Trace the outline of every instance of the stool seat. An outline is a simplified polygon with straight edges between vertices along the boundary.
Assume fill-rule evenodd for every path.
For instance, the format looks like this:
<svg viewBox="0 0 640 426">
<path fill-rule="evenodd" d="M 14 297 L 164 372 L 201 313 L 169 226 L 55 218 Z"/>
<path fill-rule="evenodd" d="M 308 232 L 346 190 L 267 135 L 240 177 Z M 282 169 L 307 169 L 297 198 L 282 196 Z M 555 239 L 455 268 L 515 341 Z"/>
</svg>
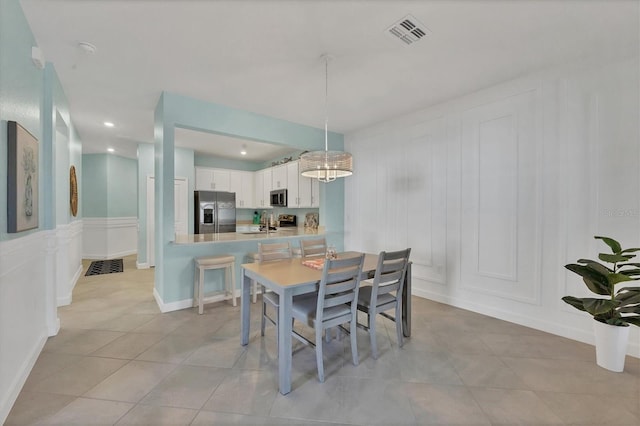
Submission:
<svg viewBox="0 0 640 426">
<path fill-rule="evenodd" d="M 221 256 L 205 257 L 196 258 L 196 263 L 200 266 L 210 266 L 221 265 L 231 263 L 235 263 L 235 257 L 230 255 L 219 255 Z"/>
<path fill-rule="evenodd" d="M 235 287 L 235 256 L 228 254 L 194 258 L 195 271 L 194 284 L 194 292 L 193 305 L 198 307 L 199 314 L 203 314 L 203 305 L 212 300 L 204 295 L 204 272 L 207 270 L 224 269 L 225 290 L 225 294 L 230 294 L 232 300 L 233 306 L 237 306 Z"/>
</svg>

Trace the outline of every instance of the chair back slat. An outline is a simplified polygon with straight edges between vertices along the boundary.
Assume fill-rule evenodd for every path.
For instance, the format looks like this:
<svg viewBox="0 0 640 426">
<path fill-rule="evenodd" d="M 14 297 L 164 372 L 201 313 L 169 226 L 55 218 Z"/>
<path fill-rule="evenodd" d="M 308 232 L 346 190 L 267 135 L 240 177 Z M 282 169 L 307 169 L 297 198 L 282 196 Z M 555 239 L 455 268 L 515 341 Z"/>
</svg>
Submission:
<svg viewBox="0 0 640 426">
<path fill-rule="evenodd" d="M 315 239 L 301 240 L 300 243 L 301 253 L 303 258 L 309 257 L 320 256 L 325 255 L 327 247 L 325 238 L 318 238 L 320 239 Z"/>
<path fill-rule="evenodd" d="M 292 259 L 292 252 L 291 247 L 289 242 L 284 243 L 258 243 L 258 255 L 259 253 L 258 261 L 261 262 L 288 259 Z"/>
<path fill-rule="evenodd" d="M 355 315 L 355 311 L 362 267 L 364 262 L 364 254 L 359 256 L 346 259 L 340 259 L 326 260 L 324 265 L 322 278 L 319 285 L 318 298 L 316 313 L 316 320 L 322 323 L 324 311 L 336 306 L 350 303 L 352 307 L 350 316 Z M 345 322 L 351 320 L 347 318 Z"/>
<path fill-rule="evenodd" d="M 403 285 L 408 264 L 411 249 L 409 248 L 404 250 L 389 252 L 382 251 L 379 255 L 378 263 L 374 277 L 370 303 L 373 305 L 380 294 L 385 294 L 396 291 L 395 297 L 398 299 L 402 297 Z"/>
</svg>

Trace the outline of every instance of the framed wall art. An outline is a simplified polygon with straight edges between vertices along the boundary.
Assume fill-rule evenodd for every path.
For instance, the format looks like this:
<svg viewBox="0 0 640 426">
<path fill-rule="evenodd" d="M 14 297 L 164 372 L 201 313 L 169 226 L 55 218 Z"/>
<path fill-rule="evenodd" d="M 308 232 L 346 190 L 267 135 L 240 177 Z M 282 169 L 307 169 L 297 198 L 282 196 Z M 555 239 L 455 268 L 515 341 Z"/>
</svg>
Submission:
<svg viewBox="0 0 640 426">
<path fill-rule="evenodd" d="M 38 227 L 38 182 L 39 178 L 38 161 L 38 140 L 15 121 L 8 121 L 7 127 L 8 143 L 7 168 L 8 172 L 7 181 L 7 233 L 15 233 L 33 229 Z"/>
</svg>

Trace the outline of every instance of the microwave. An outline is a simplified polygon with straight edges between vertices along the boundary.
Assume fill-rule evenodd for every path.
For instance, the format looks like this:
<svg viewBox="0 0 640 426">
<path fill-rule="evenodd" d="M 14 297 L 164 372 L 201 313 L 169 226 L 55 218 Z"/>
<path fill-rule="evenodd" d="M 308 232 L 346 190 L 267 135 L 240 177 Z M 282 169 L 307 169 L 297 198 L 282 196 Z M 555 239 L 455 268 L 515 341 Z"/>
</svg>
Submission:
<svg viewBox="0 0 640 426">
<path fill-rule="evenodd" d="M 287 207 L 287 189 L 280 189 L 278 190 L 274 190 L 270 191 L 270 205 L 273 207 Z"/>
</svg>

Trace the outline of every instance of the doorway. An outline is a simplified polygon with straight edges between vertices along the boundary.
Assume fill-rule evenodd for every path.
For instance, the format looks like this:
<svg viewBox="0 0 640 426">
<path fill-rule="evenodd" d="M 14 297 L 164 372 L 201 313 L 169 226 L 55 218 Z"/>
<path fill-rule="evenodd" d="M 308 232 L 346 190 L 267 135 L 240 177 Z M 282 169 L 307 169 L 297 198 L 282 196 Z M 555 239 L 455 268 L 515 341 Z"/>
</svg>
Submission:
<svg viewBox="0 0 640 426">
<path fill-rule="evenodd" d="M 174 208 L 175 230 L 175 234 L 188 234 L 188 212 L 189 208 L 188 201 L 188 183 L 187 178 L 176 177 L 174 183 Z M 154 176 L 148 176 L 147 181 L 147 263 L 149 267 L 155 266 L 155 181 Z"/>
</svg>

